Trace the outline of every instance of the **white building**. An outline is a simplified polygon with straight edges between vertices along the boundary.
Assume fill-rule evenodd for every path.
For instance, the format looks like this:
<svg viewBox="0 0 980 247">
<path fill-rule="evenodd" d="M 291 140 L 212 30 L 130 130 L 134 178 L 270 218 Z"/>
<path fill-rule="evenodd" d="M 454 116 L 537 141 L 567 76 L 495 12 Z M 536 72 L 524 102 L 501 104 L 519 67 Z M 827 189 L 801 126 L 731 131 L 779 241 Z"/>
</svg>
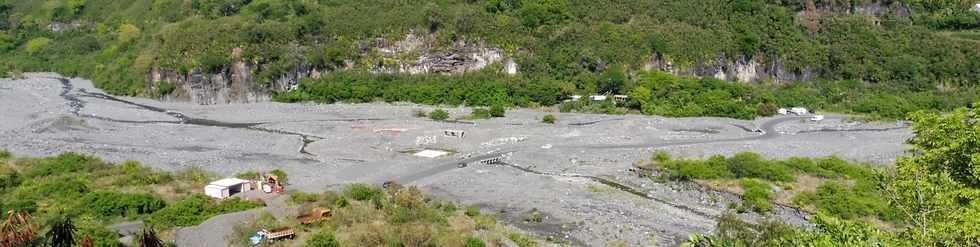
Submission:
<svg viewBox="0 0 980 247">
<path fill-rule="evenodd" d="M 805 115 L 809 114 L 808 110 L 806 108 L 800 107 L 795 107 L 790 109 L 790 112 L 796 115 Z"/>
<path fill-rule="evenodd" d="M 588 98 L 593 101 L 605 101 L 608 97 L 605 95 L 593 95 Z"/>
<path fill-rule="evenodd" d="M 570 96 L 571 100 L 572 101 L 578 101 L 583 97 L 580 95 L 572 95 Z"/>
<path fill-rule="evenodd" d="M 785 108 L 781 108 L 777 110 L 777 113 L 781 115 L 787 115 L 789 111 L 787 111 L 789 110 Z"/>
<path fill-rule="evenodd" d="M 222 199 L 227 198 L 239 193 L 248 191 L 252 190 L 250 181 L 236 178 L 226 178 L 220 180 L 214 181 L 207 185 L 204 190 L 206 195 L 215 198 Z"/>
</svg>

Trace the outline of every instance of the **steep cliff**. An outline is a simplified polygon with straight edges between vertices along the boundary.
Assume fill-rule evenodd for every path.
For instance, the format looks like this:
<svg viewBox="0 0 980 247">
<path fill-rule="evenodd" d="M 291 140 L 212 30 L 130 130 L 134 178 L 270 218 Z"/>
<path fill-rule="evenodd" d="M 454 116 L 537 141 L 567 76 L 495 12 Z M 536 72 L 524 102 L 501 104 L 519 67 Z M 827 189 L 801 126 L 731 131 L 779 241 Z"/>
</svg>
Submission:
<svg viewBox="0 0 980 247">
<path fill-rule="evenodd" d="M 404 36 L 396 39 L 381 38 L 360 42 L 364 47 L 360 61 L 345 60 L 344 70 L 364 70 L 371 73 L 402 74 L 457 74 L 481 70 L 493 64 L 501 64 L 503 73 L 514 75 L 518 73 L 518 66 L 513 59 L 506 59 L 501 49 L 490 47 L 482 40 L 459 40 L 447 45 L 440 45 L 431 37 L 410 32 Z M 172 83 L 178 87 L 175 91 L 161 96 L 161 100 L 178 101 L 186 101 L 205 105 L 269 101 L 273 92 L 295 89 L 304 78 L 318 78 L 325 73 L 331 73 L 328 69 L 315 67 L 305 61 L 298 61 L 299 65 L 272 80 L 263 81 L 257 75 L 265 65 L 246 62 L 241 60 L 240 49 L 232 52 L 233 63 L 211 72 L 196 68 L 186 73 L 153 67 L 147 76 L 147 87 L 154 91 L 163 83 Z"/>
</svg>

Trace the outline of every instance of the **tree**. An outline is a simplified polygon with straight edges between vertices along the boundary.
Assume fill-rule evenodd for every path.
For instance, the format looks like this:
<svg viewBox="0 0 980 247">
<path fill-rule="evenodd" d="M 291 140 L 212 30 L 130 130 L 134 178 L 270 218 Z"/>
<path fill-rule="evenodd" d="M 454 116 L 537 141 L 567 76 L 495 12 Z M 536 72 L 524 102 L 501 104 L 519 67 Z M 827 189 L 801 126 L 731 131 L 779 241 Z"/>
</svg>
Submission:
<svg viewBox="0 0 980 247">
<path fill-rule="evenodd" d="M 909 116 L 914 122 L 912 129 L 916 136 L 907 141 L 912 145 L 911 152 L 914 156 L 897 160 L 895 175 L 883 178 L 883 189 L 894 206 L 898 208 L 912 228 L 914 239 L 918 242 L 926 245 L 969 246 L 980 242 L 980 228 L 974 227 L 980 224 L 980 173 L 980 133 L 980 112 L 975 106 L 973 109 L 961 108 L 944 115 L 920 112 Z"/>
<path fill-rule="evenodd" d="M 325 230 L 316 234 L 311 237 L 304 243 L 304 247 L 336 247 L 340 246 L 333 232 Z"/>
<path fill-rule="evenodd" d="M 75 234 L 76 228 L 70 217 L 66 217 L 59 219 L 52 225 L 50 230 L 45 236 L 45 240 L 48 246 L 55 247 L 70 247 L 75 244 L 75 240 L 74 236 Z"/>
<path fill-rule="evenodd" d="M 154 230 L 148 228 L 144 228 L 139 236 L 137 241 L 139 247 L 165 247 L 164 242 L 159 238 Z"/>
<path fill-rule="evenodd" d="M 600 77 L 598 81 L 598 89 L 600 94 L 605 93 L 619 93 L 624 86 L 628 79 L 626 74 L 625 69 L 622 65 L 614 65 L 603 73 Z"/>
</svg>

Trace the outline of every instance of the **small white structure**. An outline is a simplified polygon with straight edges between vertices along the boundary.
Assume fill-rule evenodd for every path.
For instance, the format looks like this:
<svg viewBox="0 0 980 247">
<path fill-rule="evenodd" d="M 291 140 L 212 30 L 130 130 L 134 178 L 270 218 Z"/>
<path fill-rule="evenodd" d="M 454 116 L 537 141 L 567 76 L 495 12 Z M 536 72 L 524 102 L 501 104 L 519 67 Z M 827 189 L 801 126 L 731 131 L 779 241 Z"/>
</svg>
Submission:
<svg viewBox="0 0 980 247">
<path fill-rule="evenodd" d="M 250 181 L 236 178 L 226 178 L 220 180 L 214 181 L 207 185 L 204 190 L 206 195 L 215 198 L 222 199 L 227 198 L 239 193 L 248 191 L 252 190 Z"/>
<path fill-rule="evenodd" d="M 434 158 L 442 156 L 449 154 L 448 152 L 436 150 L 427 150 L 429 149 L 415 153 L 414 155 L 416 156 L 430 158 Z"/>
<path fill-rule="evenodd" d="M 806 108 L 800 107 L 795 107 L 790 109 L 790 112 L 796 115 L 805 115 L 809 114 L 809 112 Z"/>
<path fill-rule="evenodd" d="M 571 95 L 570 98 L 571 101 L 578 101 L 583 97 L 580 95 Z"/>
<path fill-rule="evenodd" d="M 824 115 L 815 115 L 810 118 L 811 121 L 820 121 L 825 119 Z"/>
<path fill-rule="evenodd" d="M 980 12 L 980 3 L 978 3 L 974 6 L 973 11 L 978 12 Z"/>
<path fill-rule="evenodd" d="M 787 111 L 789 110 L 785 108 L 781 108 L 777 110 L 777 113 L 781 115 L 787 115 L 789 111 Z"/>
<path fill-rule="evenodd" d="M 605 95 L 593 95 L 588 98 L 593 101 L 605 101 L 608 97 Z"/>
</svg>

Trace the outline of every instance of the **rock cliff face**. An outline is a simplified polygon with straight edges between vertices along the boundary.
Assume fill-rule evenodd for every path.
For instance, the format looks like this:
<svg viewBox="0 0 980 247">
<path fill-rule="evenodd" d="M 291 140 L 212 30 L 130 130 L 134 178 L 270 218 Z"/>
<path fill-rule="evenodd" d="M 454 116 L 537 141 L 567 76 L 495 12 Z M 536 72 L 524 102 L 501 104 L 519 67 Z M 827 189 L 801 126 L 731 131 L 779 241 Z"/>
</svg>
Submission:
<svg viewBox="0 0 980 247">
<path fill-rule="evenodd" d="M 708 61 L 701 61 L 691 66 L 681 67 L 676 65 L 669 60 L 661 56 L 656 56 L 643 65 L 643 69 L 647 71 L 656 70 L 665 72 L 680 76 L 713 77 L 718 79 L 745 82 L 751 82 L 772 81 L 779 82 L 808 81 L 813 79 L 818 75 L 813 71 L 806 69 L 799 71 L 787 69 L 780 60 L 776 59 L 771 61 L 760 62 L 755 59 L 747 59 L 743 57 L 738 59 L 731 59 L 723 57 Z"/>
<path fill-rule="evenodd" d="M 301 59 L 296 59 L 294 68 L 286 73 L 271 81 L 261 82 L 256 75 L 261 71 L 262 65 L 252 64 L 235 59 L 233 63 L 218 71 L 203 71 L 198 68 L 184 74 L 173 70 L 155 68 L 150 71 L 147 77 L 147 88 L 155 91 L 163 82 L 176 84 L 177 88 L 174 92 L 160 97 L 164 100 L 173 101 L 184 101 L 206 105 L 270 101 L 272 92 L 293 90 L 303 78 L 317 78 L 330 71 L 314 67 Z M 448 46 L 437 46 L 430 38 L 410 33 L 399 40 L 380 38 L 363 43 L 365 54 L 377 54 L 376 58 L 377 62 L 369 63 L 366 68 L 357 68 L 354 61 L 347 61 L 345 70 L 364 69 L 372 73 L 380 73 L 427 74 L 432 73 L 455 74 L 481 70 L 492 64 L 501 63 L 505 73 L 518 74 L 518 65 L 511 59 L 506 60 L 501 49 L 488 47 L 484 41 L 474 41 L 462 40 L 454 42 Z M 241 51 L 237 51 L 230 55 L 236 58 Z"/>
</svg>

